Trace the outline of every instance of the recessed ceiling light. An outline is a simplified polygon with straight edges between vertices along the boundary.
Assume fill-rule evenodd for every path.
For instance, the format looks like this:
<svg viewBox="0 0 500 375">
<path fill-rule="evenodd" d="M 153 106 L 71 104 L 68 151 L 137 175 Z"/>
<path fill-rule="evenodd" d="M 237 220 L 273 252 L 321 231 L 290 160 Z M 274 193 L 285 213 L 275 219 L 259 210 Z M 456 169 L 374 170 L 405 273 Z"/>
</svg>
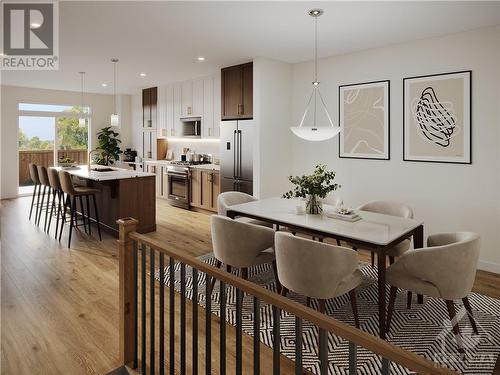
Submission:
<svg viewBox="0 0 500 375">
<path fill-rule="evenodd" d="M 102 83 L 101 86 L 103 87 L 107 87 L 108 86 L 107 83 Z"/>
<path fill-rule="evenodd" d="M 143 72 L 141 73 L 140 74 L 141 77 L 145 77 L 146 75 L 147 74 Z"/>
<path fill-rule="evenodd" d="M 41 24 L 37 23 L 31 23 L 31 28 L 38 28 L 42 25 Z"/>
<path fill-rule="evenodd" d="M 205 61 L 205 57 L 201 56 L 200 56 L 196 59 L 199 61 Z"/>
</svg>

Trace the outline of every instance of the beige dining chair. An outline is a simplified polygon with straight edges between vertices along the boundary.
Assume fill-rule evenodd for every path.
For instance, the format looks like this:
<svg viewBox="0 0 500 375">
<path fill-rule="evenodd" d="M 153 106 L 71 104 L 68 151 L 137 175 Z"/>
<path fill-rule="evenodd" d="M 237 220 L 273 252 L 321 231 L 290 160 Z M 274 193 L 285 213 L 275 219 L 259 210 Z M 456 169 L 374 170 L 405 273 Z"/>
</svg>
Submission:
<svg viewBox="0 0 500 375">
<path fill-rule="evenodd" d="M 480 238 L 478 234 L 470 232 L 460 232 L 456 233 L 446 233 L 429 236 L 427 243 L 428 247 L 420 249 L 408 251 L 386 270 L 386 282 L 391 285 L 387 319 L 386 332 L 389 332 L 396 297 L 398 288 L 445 300 L 449 316 L 460 352 L 464 352 L 463 344 L 461 338 L 458 323 L 455 319 L 455 311 L 454 300 L 461 299 L 467 311 L 474 333 L 478 333 L 468 296 L 473 287 L 480 250 Z"/>
<path fill-rule="evenodd" d="M 256 201 L 258 199 L 250 195 L 245 193 L 232 191 L 220 193 L 217 199 L 217 207 L 218 215 L 227 216 L 227 212 L 230 206 Z M 235 219 L 238 221 L 264 226 L 271 228 L 274 226 L 270 223 L 249 218 L 245 217 L 239 217 Z"/>
<path fill-rule="evenodd" d="M 413 218 L 413 211 L 410 206 L 398 202 L 390 201 L 373 201 L 364 204 L 358 207 L 358 210 L 371 212 L 411 219 Z M 394 247 L 388 250 L 386 254 L 389 258 L 390 264 L 394 263 L 395 258 L 400 256 L 406 252 L 410 247 L 411 243 L 411 239 L 405 239 Z M 365 250 L 371 252 L 371 265 L 374 266 L 374 252 L 368 249 L 364 249 L 354 248 L 357 250 Z"/>
<path fill-rule="evenodd" d="M 274 245 L 274 231 L 270 228 L 231 219 L 225 216 L 217 215 L 211 215 L 211 231 L 214 256 L 217 261 L 217 267 L 221 267 L 225 263 L 227 272 L 231 272 L 232 268 L 239 268 L 241 273 L 241 278 L 248 279 L 248 268 L 254 266 L 267 263 L 271 263 L 275 277 L 277 291 L 280 292 L 280 285 L 277 278 Z M 215 283 L 215 278 L 211 286 L 211 291 Z"/>
<path fill-rule="evenodd" d="M 287 290 L 306 296 L 310 302 L 310 298 L 318 299 L 319 311 L 324 313 L 326 300 L 349 293 L 355 324 L 359 328 L 359 320 L 357 308 L 355 288 L 362 283 L 362 274 L 358 267 L 357 253 L 349 248 L 332 245 L 294 236 L 290 233 L 276 232 L 275 237 L 275 247 L 278 278 L 282 286 L 282 295 L 286 295 Z"/>
</svg>

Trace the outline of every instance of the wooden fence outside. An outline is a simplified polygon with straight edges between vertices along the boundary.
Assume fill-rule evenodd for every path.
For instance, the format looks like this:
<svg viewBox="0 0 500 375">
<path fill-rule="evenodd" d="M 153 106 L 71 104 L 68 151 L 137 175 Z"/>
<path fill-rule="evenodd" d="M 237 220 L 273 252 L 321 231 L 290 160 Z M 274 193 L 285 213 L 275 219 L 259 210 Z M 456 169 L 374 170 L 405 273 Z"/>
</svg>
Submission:
<svg viewBox="0 0 500 375">
<path fill-rule="evenodd" d="M 29 164 L 33 163 L 37 165 L 41 165 L 47 167 L 54 166 L 54 154 L 53 150 L 19 150 L 19 185 L 22 186 L 32 184 L 29 174 Z M 86 164 L 88 151 L 85 149 L 73 149 L 69 150 L 58 150 L 58 159 L 64 157 L 68 157 L 74 160 L 76 164 Z"/>
</svg>

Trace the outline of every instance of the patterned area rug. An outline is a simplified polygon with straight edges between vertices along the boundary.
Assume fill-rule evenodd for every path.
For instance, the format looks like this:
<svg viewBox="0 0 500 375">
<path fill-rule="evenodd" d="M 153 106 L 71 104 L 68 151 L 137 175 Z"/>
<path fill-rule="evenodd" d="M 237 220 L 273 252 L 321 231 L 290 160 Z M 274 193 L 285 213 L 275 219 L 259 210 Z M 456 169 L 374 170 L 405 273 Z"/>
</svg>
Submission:
<svg viewBox="0 0 500 375">
<path fill-rule="evenodd" d="M 418 305 L 415 297 L 410 311 L 406 309 L 406 293 L 398 293 L 388 341 L 403 348 L 450 367 L 465 374 L 492 374 L 500 351 L 500 300 L 472 292 L 469 298 L 479 330 L 479 335 L 474 335 L 463 305 L 458 305 L 457 309 L 461 315 L 460 326 L 467 354 L 464 360 L 459 359 L 446 308 L 444 301 L 426 297 L 424 304 Z M 377 271 L 368 264 L 362 263 L 360 268 L 364 276 L 363 282 L 357 289 L 357 299 L 361 330 L 378 336 Z M 318 348 L 318 331 L 311 323 L 303 321 L 303 367 L 315 374 L 319 374 Z M 329 357 L 329 374 L 348 374 L 348 342 L 334 335 L 328 336 Z M 280 319 L 280 350 L 282 354 L 293 360 L 295 359 L 295 320 L 294 316 L 282 311 Z M 354 326 L 354 321 L 348 295 L 344 295 L 327 301 L 326 308 L 328 315 Z M 273 326 L 272 307 L 261 302 L 260 319 L 260 341 L 269 346 L 273 346 Z M 381 374 L 381 363 L 380 358 L 362 348 L 358 348 L 358 374 Z M 263 265 L 249 269 L 249 280 L 271 290 L 275 290 L 274 276 L 270 265 Z M 253 336 L 253 297 L 245 296 L 243 302 L 243 332 Z M 229 324 L 236 325 L 236 290 L 227 286 L 226 319 Z M 212 312 L 219 316 L 219 283 L 216 282 L 212 296 Z M 205 274 L 199 272 L 199 304 L 205 306 Z M 186 267 L 186 285 L 187 298 L 192 299 L 192 277 L 191 268 Z M 395 364 L 391 364 L 391 374 L 411 374 L 412 372 Z M 180 291 L 180 264 L 176 263 L 175 288 Z M 291 293 L 288 297 L 305 305 L 305 297 Z M 198 258 L 215 266 L 215 258 L 209 255 Z M 169 283 L 168 269 L 167 267 L 165 283 Z M 317 308 L 316 300 L 312 300 L 313 307 Z"/>
</svg>

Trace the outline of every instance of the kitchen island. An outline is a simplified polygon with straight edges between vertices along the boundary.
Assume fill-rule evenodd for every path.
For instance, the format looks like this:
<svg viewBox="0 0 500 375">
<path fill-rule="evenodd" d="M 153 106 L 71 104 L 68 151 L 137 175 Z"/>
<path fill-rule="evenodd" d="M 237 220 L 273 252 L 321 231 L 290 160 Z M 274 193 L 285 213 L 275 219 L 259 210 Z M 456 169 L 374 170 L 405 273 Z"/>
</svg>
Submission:
<svg viewBox="0 0 500 375">
<path fill-rule="evenodd" d="M 148 233 L 156 230 L 156 207 L 155 174 L 138 171 L 92 165 L 90 170 L 85 165 L 64 169 L 72 176 L 75 183 L 97 189 L 101 192 L 96 196 L 99 218 L 102 228 L 113 235 L 118 237 L 118 226 L 116 222 L 119 218 L 132 217 L 138 220 L 137 233 Z M 95 219 L 95 212 L 91 206 L 90 216 Z"/>
</svg>

